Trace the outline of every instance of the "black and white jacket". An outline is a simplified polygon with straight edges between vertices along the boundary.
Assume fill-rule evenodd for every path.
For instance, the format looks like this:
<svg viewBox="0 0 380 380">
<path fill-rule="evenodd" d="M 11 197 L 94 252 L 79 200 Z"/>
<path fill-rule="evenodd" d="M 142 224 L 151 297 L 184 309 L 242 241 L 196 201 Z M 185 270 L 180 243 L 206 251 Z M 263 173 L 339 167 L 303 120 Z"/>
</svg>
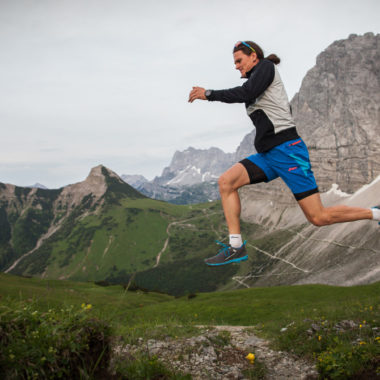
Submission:
<svg viewBox="0 0 380 380">
<path fill-rule="evenodd" d="M 265 152 L 276 146 L 293 139 L 299 138 L 294 121 L 292 117 L 288 98 L 284 86 L 277 69 L 274 63 L 263 58 L 247 75 L 248 80 L 241 86 L 229 89 L 219 90 L 212 90 L 206 98 L 210 101 L 219 101 L 227 103 L 245 103 L 248 114 L 256 128 L 255 147 L 258 152 Z"/>
</svg>

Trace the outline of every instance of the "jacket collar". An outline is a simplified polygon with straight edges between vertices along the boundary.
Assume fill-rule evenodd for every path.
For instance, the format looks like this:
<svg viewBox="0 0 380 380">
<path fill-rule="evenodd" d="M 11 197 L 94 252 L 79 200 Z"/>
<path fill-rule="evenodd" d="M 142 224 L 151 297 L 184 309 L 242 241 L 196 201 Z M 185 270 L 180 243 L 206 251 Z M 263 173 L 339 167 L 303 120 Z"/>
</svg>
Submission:
<svg viewBox="0 0 380 380">
<path fill-rule="evenodd" d="M 258 64 L 259 66 L 262 60 L 259 60 L 259 61 L 251 70 L 246 73 L 246 77 L 249 78 L 258 66 Z"/>
</svg>

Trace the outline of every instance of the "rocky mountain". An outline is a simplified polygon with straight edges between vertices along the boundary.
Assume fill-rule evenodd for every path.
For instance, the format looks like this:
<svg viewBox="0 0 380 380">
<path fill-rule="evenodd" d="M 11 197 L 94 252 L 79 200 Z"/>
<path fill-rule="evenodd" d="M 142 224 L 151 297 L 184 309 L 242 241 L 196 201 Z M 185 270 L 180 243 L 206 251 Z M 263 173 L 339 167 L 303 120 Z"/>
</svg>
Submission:
<svg viewBox="0 0 380 380">
<path fill-rule="evenodd" d="M 75 226 L 76 221 L 84 218 L 91 213 L 96 213 L 105 203 L 109 204 L 117 201 L 117 197 L 125 196 L 138 199 L 146 197 L 122 181 L 114 172 L 100 165 L 92 169 L 85 181 L 54 190 L 49 190 L 38 188 L 26 188 L 0 183 L 0 269 L 10 271 L 17 267 L 20 261 L 27 262 L 27 257 L 39 251 L 52 236 L 65 230 L 70 232 Z M 45 264 L 49 257 L 44 257 Z M 33 267 L 35 262 L 28 263 Z"/>
<path fill-rule="evenodd" d="M 248 241 L 249 260 L 241 264 L 215 268 L 204 265 L 203 260 L 218 252 L 215 239 L 223 241 L 228 235 L 221 207 L 218 202 L 199 205 L 179 206 L 147 198 L 128 185 L 112 171 L 102 166 L 94 167 L 85 181 L 54 190 L 22 188 L 7 184 L 0 184 L 0 270 L 9 273 L 55 279 L 69 279 L 79 281 L 96 281 L 104 284 L 133 282 L 133 287 L 167 292 L 176 295 L 241 287 L 264 286 L 305 283 L 327 283 L 341 285 L 368 283 L 380 280 L 380 227 L 372 220 L 318 228 L 308 224 L 295 201 L 285 193 L 271 199 L 264 188 L 260 194 L 256 187 L 246 187 L 241 191 L 242 201 L 243 235 Z M 368 207 L 378 203 L 380 177 L 351 195 L 342 192 L 336 186 L 322 195 L 325 205 L 340 203 Z"/>
<path fill-rule="evenodd" d="M 184 151 L 176 151 L 169 166 L 164 169 L 161 175 L 156 177 L 151 181 L 146 180 L 141 176 L 122 175 L 121 178 L 126 182 L 145 195 L 152 198 L 163 200 L 176 204 L 191 204 L 205 202 L 219 199 L 219 192 L 217 184 L 217 180 L 222 173 L 238 161 L 255 152 L 254 144 L 255 130 L 246 135 L 234 153 L 226 153 L 217 148 L 211 148 L 202 150 L 190 147 Z"/>
<path fill-rule="evenodd" d="M 334 182 L 344 191 L 351 193 L 374 180 L 380 173 L 380 34 L 368 33 L 362 36 L 350 35 L 348 39 L 337 41 L 333 43 L 317 57 L 315 66 L 308 72 L 303 81 L 300 90 L 294 97 L 291 103 L 298 129 L 309 147 L 313 168 L 321 189 L 327 191 Z"/>
<path fill-rule="evenodd" d="M 140 175 L 122 175 L 121 178 L 123 181 L 127 183 L 131 186 L 138 190 L 147 183 L 149 182 L 144 176 Z"/>
<path fill-rule="evenodd" d="M 147 198 L 127 184 L 111 170 L 100 165 L 92 169 L 85 181 L 54 190 L 18 187 L 13 185 L 0 183 L 0 270 L 7 273 L 55 279 L 69 279 L 77 281 L 98 281 L 102 284 L 127 283 L 134 277 L 136 286 L 163 291 L 178 295 L 199 291 L 214 291 L 237 271 L 235 267 L 216 272 L 203 264 L 203 259 L 214 253 L 215 234 L 223 227 L 223 214 L 218 204 L 212 203 L 201 206 L 179 206 Z M 206 224 L 213 227 L 207 229 Z"/>
<path fill-rule="evenodd" d="M 37 182 L 38 183 L 33 184 L 35 185 L 27 186 L 33 188 L 48 189 L 47 187 L 42 184 L 41 184 Z"/>
<path fill-rule="evenodd" d="M 173 157 L 170 166 L 165 168 L 161 176 L 154 179 L 153 182 L 163 186 L 175 186 L 192 185 L 204 182 L 215 182 L 223 171 L 230 166 L 233 159 L 233 154 L 227 154 L 217 148 L 211 148 L 206 150 L 196 149 L 191 147 L 182 152 L 176 151 Z"/>
</svg>

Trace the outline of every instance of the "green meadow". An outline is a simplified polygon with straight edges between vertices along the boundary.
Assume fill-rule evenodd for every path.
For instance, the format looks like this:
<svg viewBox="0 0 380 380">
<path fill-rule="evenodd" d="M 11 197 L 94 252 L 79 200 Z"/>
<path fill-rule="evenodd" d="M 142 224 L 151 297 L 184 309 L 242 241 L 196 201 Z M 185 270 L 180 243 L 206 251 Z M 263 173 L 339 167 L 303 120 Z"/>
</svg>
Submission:
<svg viewBox="0 0 380 380">
<path fill-rule="evenodd" d="M 119 336 L 126 342 L 133 342 L 140 338 L 146 339 L 170 336 L 174 338 L 182 335 L 200 333 L 196 326 L 201 325 L 241 325 L 254 330 L 255 334 L 269 340 L 274 349 L 287 351 L 316 363 L 322 378 L 354 378 L 359 373 L 369 373 L 376 376 L 380 363 L 380 283 L 351 287 L 337 287 L 322 285 L 283 286 L 279 287 L 257 288 L 219 292 L 194 294 L 177 298 L 161 293 L 134 291 L 120 285 L 110 286 L 100 286 L 90 282 L 86 283 L 18 277 L 12 275 L 0 274 L 1 303 L 2 307 L 17 307 L 17 303 L 28 304 L 40 312 L 46 312 L 53 309 L 78 308 L 89 305 L 91 316 L 106 322 L 110 326 L 113 336 Z"/>
</svg>

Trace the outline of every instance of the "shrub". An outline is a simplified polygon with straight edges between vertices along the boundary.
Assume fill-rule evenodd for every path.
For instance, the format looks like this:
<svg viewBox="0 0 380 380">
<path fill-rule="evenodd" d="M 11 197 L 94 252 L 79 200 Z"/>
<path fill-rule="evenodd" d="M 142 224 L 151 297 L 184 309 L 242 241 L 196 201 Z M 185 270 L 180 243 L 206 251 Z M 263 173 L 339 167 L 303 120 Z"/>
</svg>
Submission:
<svg viewBox="0 0 380 380">
<path fill-rule="evenodd" d="M 373 346 L 365 344 L 366 345 L 334 347 L 323 352 L 318 356 L 317 368 L 321 378 L 336 379 L 341 379 L 376 378 L 376 372 L 379 365 L 379 357 L 376 358 Z M 367 377 L 360 377 L 364 375 L 365 373 Z"/>
<path fill-rule="evenodd" d="M 0 378 L 5 379 L 13 379 L 80 378 L 92 378 L 108 367 L 110 351 L 110 328 L 106 323 L 91 316 L 91 305 L 83 304 L 81 308 L 76 309 L 72 306 L 58 311 L 51 309 L 46 312 L 42 312 L 36 309 L 33 303 L 22 303 L 0 307 Z"/>
</svg>

